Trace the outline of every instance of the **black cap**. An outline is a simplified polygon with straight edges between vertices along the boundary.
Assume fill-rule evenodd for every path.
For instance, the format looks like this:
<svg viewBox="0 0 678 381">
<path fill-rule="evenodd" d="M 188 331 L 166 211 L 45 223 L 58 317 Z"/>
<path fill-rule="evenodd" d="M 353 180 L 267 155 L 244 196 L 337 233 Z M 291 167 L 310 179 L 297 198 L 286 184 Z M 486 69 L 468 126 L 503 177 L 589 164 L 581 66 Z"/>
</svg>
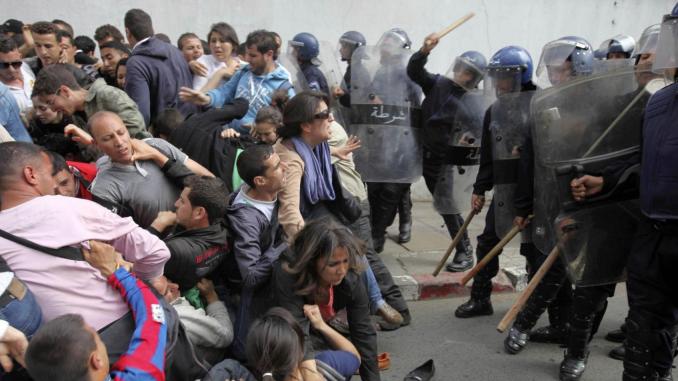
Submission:
<svg viewBox="0 0 678 381">
<path fill-rule="evenodd" d="M 16 34 L 21 34 L 22 32 L 23 22 L 20 21 L 15 19 L 7 19 L 3 24 L 4 30 L 7 32 L 12 32 Z"/>
</svg>

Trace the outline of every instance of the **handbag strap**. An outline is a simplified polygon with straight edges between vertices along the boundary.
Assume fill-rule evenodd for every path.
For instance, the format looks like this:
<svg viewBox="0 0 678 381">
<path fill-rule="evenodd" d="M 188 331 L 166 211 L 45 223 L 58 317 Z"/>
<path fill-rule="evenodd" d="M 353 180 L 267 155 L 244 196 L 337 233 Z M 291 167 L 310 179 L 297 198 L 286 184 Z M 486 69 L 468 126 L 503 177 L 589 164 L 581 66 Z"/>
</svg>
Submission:
<svg viewBox="0 0 678 381">
<path fill-rule="evenodd" d="M 83 261 L 85 260 L 80 250 L 76 248 L 68 246 L 56 249 L 46 247 L 20 237 L 14 235 L 4 230 L 0 229 L 0 236 L 23 246 L 54 256 L 66 259 L 79 261 Z"/>
</svg>

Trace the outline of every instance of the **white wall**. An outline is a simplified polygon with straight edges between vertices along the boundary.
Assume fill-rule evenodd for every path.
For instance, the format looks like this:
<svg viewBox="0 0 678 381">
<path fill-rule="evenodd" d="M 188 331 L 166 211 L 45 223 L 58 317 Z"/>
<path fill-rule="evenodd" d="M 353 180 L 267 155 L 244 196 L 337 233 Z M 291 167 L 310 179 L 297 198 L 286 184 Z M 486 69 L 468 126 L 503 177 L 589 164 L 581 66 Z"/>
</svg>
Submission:
<svg viewBox="0 0 678 381">
<path fill-rule="evenodd" d="M 123 16 L 129 8 L 143 8 L 153 17 L 155 31 L 167 34 L 174 42 L 182 32 L 192 31 L 205 38 L 211 24 L 220 21 L 228 22 L 236 29 L 242 41 L 251 30 L 262 28 L 277 31 L 285 41 L 302 31 L 311 32 L 322 41 L 330 41 L 333 46 L 343 32 L 358 29 L 373 44 L 386 29 L 399 26 L 408 32 L 416 49 L 427 34 L 440 30 L 468 12 L 475 12 L 476 16 L 445 38 L 431 56 L 427 68 L 433 72 L 445 72 L 455 56 L 467 50 L 478 50 L 488 57 L 505 45 L 520 45 L 529 50 L 537 65 L 541 48 L 545 43 L 565 35 L 576 35 L 584 37 L 596 48 L 606 39 L 620 33 L 628 34 L 637 39 L 645 27 L 661 21 L 662 15 L 669 13 L 675 0 L 389 0 L 149 0 L 143 1 L 121 0 L 61 0 L 57 1 L 35 0 L 0 0 L 3 12 L 2 19 L 14 18 L 27 22 L 60 18 L 72 23 L 77 35 L 83 34 L 92 36 L 96 27 L 108 23 L 115 25 L 124 33 Z M 419 183 L 414 189 L 414 198 L 425 199 L 430 195 Z"/>
<path fill-rule="evenodd" d="M 397 26 L 407 30 L 417 49 L 425 36 L 446 26 L 468 12 L 475 12 L 476 16 L 444 39 L 432 56 L 428 67 L 433 71 L 445 71 L 455 56 L 466 50 L 478 50 L 489 57 L 498 49 L 507 45 L 521 45 L 529 50 L 536 62 L 543 44 L 564 35 L 578 35 L 586 38 L 596 47 L 605 39 L 619 33 L 630 34 L 637 39 L 645 26 L 660 22 L 662 15 L 669 12 L 675 2 L 671 0 L 389 0 L 236 0 L 161 0 L 143 1 L 121 0 L 61 0 L 57 1 L 35 0 L 0 0 L 3 12 L 2 19 L 13 18 L 28 22 L 58 18 L 66 20 L 73 25 L 76 33 L 92 36 L 97 26 L 110 23 L 124 31 L 123 16 L 128 9 L 138 7 L 147 11 L 153 18 L 155 30 L 169 35 L 173 42 L 182 32 L 191 31 L 205 38 L 210 25 L 215 22 L 224 21 L 234 26 L 243 41 L 249 31 L 260 28 L 276 30 L 286 41 L 302 30 L 313 33 L 321 40 L 331 41 L 333 46 L 343 32 L 352 29 L 362 31 L 370 42 L 374 44 L 384 30 Z"/>
</svg>

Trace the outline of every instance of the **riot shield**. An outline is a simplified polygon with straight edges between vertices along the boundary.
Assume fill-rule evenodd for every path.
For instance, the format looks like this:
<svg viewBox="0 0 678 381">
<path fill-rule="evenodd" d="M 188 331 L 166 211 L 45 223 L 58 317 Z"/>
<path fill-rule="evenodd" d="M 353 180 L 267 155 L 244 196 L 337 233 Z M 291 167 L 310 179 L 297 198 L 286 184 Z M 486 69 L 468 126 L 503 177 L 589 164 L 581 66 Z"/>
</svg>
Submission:
<svg viewBox="0 0 678 381">
<path fill-rule="evenodd" d="M 451 130 L 446 161 L 437 180 L 433 196 L 433 205 L 440 214 L 457 214 L 468 207 L 479 166 L 483 121 L 486 112 L 493 99 L 480 91 L 467 92 L 467 93 L 455 103 L 456 109 L 454 120 Z"/>
<path fill-rule="evenodd" d="M 278 58 L 278 62 L 289 74 L 290 81 L 291 81 L 296 92 L 298 93 L 308 89 L 307 82 L 301 69 L 298 63 L 296 56 L 292 50 L 288 50 L 288 52 L 281 54 Z"/>
<path fill-rule="evenodd" d="M 535 153 L 535 197 L 534 242 L 539 250 L 546 254 L 557 244 L 567 264 L 569 276 L 575 285 L 586 286 L 615 282 L 622 279 L 627 249 L 630 245 L 637 220 L 632 201 L 638 195 L 630 190 L 609 192 L 577 203 L 571 197 L 570 182 L 586 173 L 602 173 L 605 168 L 636 153 L 640 143 L 642 113 L 651 93 L 640 87 L 630 93 L 620 94 L 613 92 L 621 81 L 634 81 L 635 70 L 617 70 L 571 81 L 539 92 L 531 102 L 532 134 Z"/>
<path fill-rule="evenodd" d="M 516 213 L 514 205 L 514 197 L 518 179 L 518 173 L 520 162 L 520 156 L 529 133 L 530 101 L 535 92 L 511 92 L 499 96 L 494 104 L 490 108 L 490 118 L 489 132 L 491 136 L 493 160 L 493 174 L 494 190 L 493 199 L 495 218 L 495 232 L 499 237 L 503 237 L 511 230 Z"/>
<path fill-rule="evenodd" d="M 364 46 L 355 50 L 352 61 L 351 92 L 351 121 L 348 131 L 362 141 L 362 148 L 354 152 L 354 162 L 364 181 L 373 182 L 414 183 L 422 174 L 422 154 L 418 128 L 420 121 L 421 89 L 407 77 L 406 67 L 410 54 L 410 50 L 393 46 L 379 47 Z"/>
<path fill-rule="evenodd" d="M 320 70 L 324 75 L 331 93 L 336 88 L 340 88 L 347 92 L 348 90 L 343 77 L 345 70 L 341 70 L 339 58 L 337 54 L 338 52 L 333 45 L 325 41 L 321 41 L 318 59 L 319 67 Z M 331 108 L 333 113 L 334 119 L 340 124 L 346 128 L 350 118 L 350 109 L 344 107 L 338 102 L 332 102 Z"/>
</svg>

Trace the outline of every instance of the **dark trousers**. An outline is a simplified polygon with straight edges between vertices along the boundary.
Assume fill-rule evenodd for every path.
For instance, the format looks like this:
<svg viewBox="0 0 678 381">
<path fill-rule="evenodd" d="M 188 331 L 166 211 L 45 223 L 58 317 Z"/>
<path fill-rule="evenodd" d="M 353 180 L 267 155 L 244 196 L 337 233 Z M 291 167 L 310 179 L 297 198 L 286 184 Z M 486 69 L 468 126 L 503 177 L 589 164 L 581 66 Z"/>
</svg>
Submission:
<svg viewBox="0 0 678 381">
<path fill-rule="evenodd" d="M 654 370 L 667 370 L 671 368 L 673 359 L 675 328 L 678 323 L 678 278 L 675 273 L 678 268 L 678 223 L 666 224 L 645 218 L 640 224 L 629 258 L 627 288 L 630 311 L 627 320 L 626 356 L 624 360 L 624 379 L 636 379 L 629 376 L 645 375 Z M 642 364 L 652 364 L 651 368 Z"/>
<path fill-rule="evenodd" d="M 601 322 L 607 307 L 607 299 L 613 295 L 616 284 L 608 284 L 599 286 L 577 287 L 573 292 L 573 300 L 568 341 L 568 354 L 582 358 L 588 353 L 588 344 L 597 331 Z"/>
<path fill-rule="evenodd" d="M 551 326 L 562 328 L 566 325 L 569 319 L 572 306 L 572 294 L 571 285 L 567 277 L 566 267 L 562 259 L 558 259 L 547 272 L 530 297 L 522 311 L 517 316 L 514 326 L 522 331 L 527 331 L 533 328 L 544 311 L 548 309 L 549 315 L 549 322 Z M 525 251 L 528 265 L 528 278 L 531 279 L 544 262 L 547 257 L 532 245 L 531 249 Z"/>
<path fill-rule="evenodd" d="M 433 196 L 443 163 L 443 159 L 429 151 L 424 152 L 423 169 L 423 175 L 427 188 Z M 463 224 L 464 220 L 460 214 L 441 214 L 451 238 L 455 236 L 460 228 Z M 464 232 L 463 236 L 456 248 L 457 252 L 466 252 L 472 250 L 469 238 L 467 232 Z M 470 205 L 470 195 L 468 201 Z"/>
<path fill-rule="evenodd" d="M 491 281 L 493 277 L 497 275 L 499 268 L 499 255 L 497 255 L 483 268 L 478 272 L 474 278 L 471 291 L 471 297 L 474 299 L 485 299 L 489 298 L 492 290 L 492 285 Z M 495 245 L 499 243 L 500 239 L 496 234 L 495 227 L 494 202 L 492 202 L 487 212 L 485 220 L 485 226 L 483 232 L 477 238 L 476 256 L 479 263 Z"/>
<path fill-rule="evenodd" d="M 376 238 L 381 238 L 386 234 L 386 230 L 393 222 L 399 206 L 403 198 L 409 190 L 411 184 L 407 183 L 367 183 L 369 204 L 371 209 L 371 224 L 372 236 Z"/>
<path fill-rule="evenodd" d="M 367 247 L 366 254 L 367 259 L 379 286 L 382 296 L 387 303 L 400 312 L 408 311 L 408 306 L 402 295 L 401 291 L 394 281 L 390 272 L 383 262 L 381 258 L 375 251 L 373 247 L 372 236 L 370 222 L 370 203 L 366 200 L 361 202 L 362 214 L 356 221 L 348 226 L 352 232 L 365 242 Z"/>
</svg>

